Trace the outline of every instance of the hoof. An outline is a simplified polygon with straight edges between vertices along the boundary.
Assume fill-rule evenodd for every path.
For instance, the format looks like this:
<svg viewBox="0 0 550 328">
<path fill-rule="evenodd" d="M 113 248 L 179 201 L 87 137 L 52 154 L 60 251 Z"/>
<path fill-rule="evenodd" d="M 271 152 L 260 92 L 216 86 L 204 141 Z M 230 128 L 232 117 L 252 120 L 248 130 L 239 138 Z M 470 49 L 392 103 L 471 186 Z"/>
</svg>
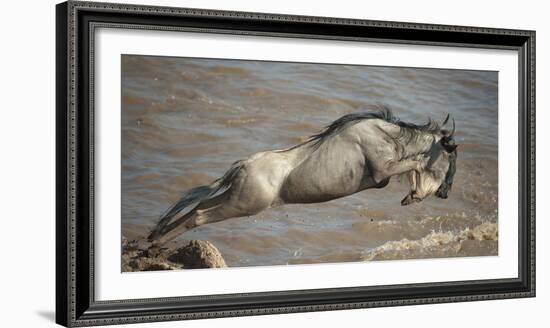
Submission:
<svg viewBox="0 0 550 328">
<path fill-rule="evenodd" d="M 403 206 L 409 205 L 416 202 L 420 202 L 422 199 L 416 197 L 412 194 L 408 194 L 405 198 L 402 199 L 401 204 Z"/>
<path fill-rule="evenodd" d="M 406 197 L 401 200 L 401 205 L 404 206 L 411 204 L 413 202 L 413 198 L 412 198 L 411 194 L 408 194 Z"/>
</svg>

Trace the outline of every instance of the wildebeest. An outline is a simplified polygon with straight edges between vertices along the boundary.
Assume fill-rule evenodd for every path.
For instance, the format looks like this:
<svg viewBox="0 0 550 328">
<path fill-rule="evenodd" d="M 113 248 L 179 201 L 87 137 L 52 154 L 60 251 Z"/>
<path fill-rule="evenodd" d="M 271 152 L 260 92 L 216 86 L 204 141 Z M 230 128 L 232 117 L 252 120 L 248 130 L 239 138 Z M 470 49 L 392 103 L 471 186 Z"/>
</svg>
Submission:
<svg viewBox="0 0 550 328">
<path fill-rule="evenodd" d="M 167 210 L 149 236 L 149 241 L 162 244 L 195 227 L 228 219 L 253 215 L 274 206 L 297 203 L 319 203 L 350 195 L 366 189 L 386 187 L 392 176 L 404 174 L 409 177 L 410 191 L 400 203 L 406 205 L 420 201 L 433 194 L 444 199 L 448 197 L 456 170 L 457 146 L 454 141 L 455 123 L 453 117 L 451 130 L 443 129 L 449 122 L 448 114 L 441 126 L 430 119 L 424 126 L 401 121 L 387 108 L 383 107 L 376 111 L 370 111 L 345 115 L 330 124 L 321 132 L 312 136 L 305 142 L 286 149 L 259 152 L 243 160 L 236 161 L 223 176 L 207 186 L 199 186 L 186 192 L 180 200 Z"/>
</svg>

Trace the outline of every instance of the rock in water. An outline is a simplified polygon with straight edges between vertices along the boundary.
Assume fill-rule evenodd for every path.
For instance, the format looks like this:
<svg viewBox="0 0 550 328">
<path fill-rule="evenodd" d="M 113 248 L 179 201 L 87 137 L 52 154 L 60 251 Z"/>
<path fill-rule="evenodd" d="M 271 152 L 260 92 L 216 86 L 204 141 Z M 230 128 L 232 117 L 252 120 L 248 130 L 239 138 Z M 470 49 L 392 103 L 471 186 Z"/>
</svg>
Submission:
<svg viewBox="0 0 550 328">
<path fill-rule="evenodd" d="M 210 242 L 202 240 L 191 240 L 188 245 L 180 248 L 173 254 L 168 257 L 168 260 L 175 263 L 182 264 L 186 269 L 197 268 L 218 268 L 227 267 L 227 266 L 219 250 Z"/>
</svg>

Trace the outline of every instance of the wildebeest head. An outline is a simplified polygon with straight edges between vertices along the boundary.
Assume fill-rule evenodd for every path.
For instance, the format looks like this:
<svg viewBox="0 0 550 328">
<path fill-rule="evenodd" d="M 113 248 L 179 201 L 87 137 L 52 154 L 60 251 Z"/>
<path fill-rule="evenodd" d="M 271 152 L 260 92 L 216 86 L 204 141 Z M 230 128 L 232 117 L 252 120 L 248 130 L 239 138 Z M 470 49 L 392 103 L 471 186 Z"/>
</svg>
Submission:
<svg viewBox="0 0 550 328">
<path fill-rule="evenodd" d="M 454 176 L 456 171 L 457 145 L 454 140 L 455 124 L 454 119 L 452 121 L 452 130 L 441 129 L 432 143 L 430 150 L 424 156 L 424 169 L 417 174 L 414 170 L 409 173 L 414 178 L 413 183 L 414 188 L 401 202 L 402 205 L 407 205 L 414 202 L 418 202 L 434 194 L 438 197 L 444 199 L 448 198 L 448 194 L 452 187 Z M 445 126 L 449 120 L 449 114 L 442 125 Z"/>
<path fill-rule="evenodd" d="M 444 178 L 436 192 L 435 195 L 440 198 L 444 199 L 448 198 L 448 194 L 452 187 L 454 177 L 456 170 L 456 163 L 457 153 L 456 149 L 458 145 L 454 142 L 455 122 L 453 117 L 452 122 L 452 131 L 442 130 L 441 132 L 443 136 L 442 137 L 439 142 L 442 150 L 441 158 L 442 164 L 441 162 L 442 169 L 445 173 Z M 446 125 L 449 119 L 449 115 L 448 114 L 442 125 Z"/>
</svg>

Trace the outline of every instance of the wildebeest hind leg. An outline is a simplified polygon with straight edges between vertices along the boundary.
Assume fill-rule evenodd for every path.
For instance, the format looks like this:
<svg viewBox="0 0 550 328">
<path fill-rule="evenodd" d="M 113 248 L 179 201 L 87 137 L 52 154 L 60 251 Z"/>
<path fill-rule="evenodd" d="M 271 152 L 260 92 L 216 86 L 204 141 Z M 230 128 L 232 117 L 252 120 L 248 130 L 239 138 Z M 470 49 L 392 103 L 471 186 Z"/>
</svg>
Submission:
<svg viewBox="0 0 550 328">
<path fill-rule="evenodd" d="M 231 218 L 249 215 L 250 214 L 233 206 L 227 195 L 222 194 L 215 197 L 201 202 L 190 212 L 175 220 L 166 227 L 164 235 L 159 239 L 159 243 L 163 244 L 177 237 L 187 231 L 202 225 L 216 222 Z"/>
</svg>

